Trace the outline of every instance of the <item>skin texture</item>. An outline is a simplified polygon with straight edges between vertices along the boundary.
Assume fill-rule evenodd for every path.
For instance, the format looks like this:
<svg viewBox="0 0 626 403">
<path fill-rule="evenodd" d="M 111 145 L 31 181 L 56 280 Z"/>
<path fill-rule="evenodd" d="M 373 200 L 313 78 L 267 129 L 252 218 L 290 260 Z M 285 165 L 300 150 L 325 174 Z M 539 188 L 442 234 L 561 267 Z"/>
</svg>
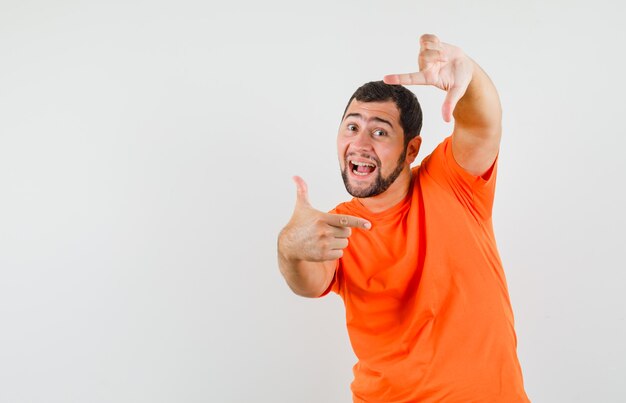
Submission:
<svg viewBox="0 0 626 403">
<path fill-rule="evenodd" d="M 384 81 L 388 84 L 435 86 L 447 93 L 442 108 L 443 120 L 448 122 L 455 118 L 452 136 L 452 152 L 457 163 L 471 174 L 478 176 L 488 171 L 497 157 L 501 135 L 501 106 L 495 87 L 483 70 L 458 47 L 441 42 L 435 35 L 426 34 L 420 37 L 420 52 L 418 58 L 419 72 L 384 76 Z M 404 135 L 400 123 L 398 109 L 393 102 L 361 102 L 353 100 L 349 106 L 339 128 L 337 139 L 337 148 L 340 166 L 348 192 L 356 195 L 365 207 L 374 212 L 384 211 L 401 201 L 407 194 L 411 179 L 410 164 L 415 160 L 421 144 L 421 137 L 416 137 L 408 144 L 404 155 Z M 333 277 L 337 259 L 341 257 L 353 230 L 367 230 L 372 225 L 362 218 L 327 214 L 315 209 L 309 204 L 307 185 L 301 177 L 294 177 L 297 189 L 297 199 L 292 218 L 278 236 L 278 260 L 280 270 L 291 289 L 298 295 L 316 297 L 327 289 Z M 353 175 L 349 165 L 351 160 L 375 164 L 374 173 L 365 176 Z M 392 176 L 399 169 L 396 179 L 381 193 L 376 193 L 376 182 Z"/>
</svg>

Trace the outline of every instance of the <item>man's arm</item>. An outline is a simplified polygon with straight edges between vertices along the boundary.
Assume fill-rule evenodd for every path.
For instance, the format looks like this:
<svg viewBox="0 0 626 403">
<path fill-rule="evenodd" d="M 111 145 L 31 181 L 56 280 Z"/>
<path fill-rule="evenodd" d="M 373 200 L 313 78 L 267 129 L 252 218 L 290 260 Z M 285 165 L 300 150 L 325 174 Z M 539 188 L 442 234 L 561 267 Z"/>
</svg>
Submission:
<svg viewBox="0 0 626 403">
<path fill-rule="evenodd" d="M 470 173 L 477 176 L 485 173 L 493 164 L 498 153 L 502 130 L 501 119 L 502 115 L 501 104 L 495 86 L 480 66 L 470 59 L 473 68 L 471 80 L 465 92 L 454 109 L 453 115 L 455 122 L 452 139 L 452 151 L 457 163 Z"/>
<path fill-rule="evenodd" d="M 482 175 L 491 167 L 498 153 L 501 135 L 501 120 L 502 112 L 499 98 L 494 85 L 484 71 L 458 47 L 441 42 L 436 36 L 427 34 L 420 37 L 419 72 L 414 73 L 385 76 L 384 81 L 389 84 L 420 85 L 433 85 L 447 92 L 446 98 L 442 107 L 443 119 L 449 122 L 454 115 L 455 123 L 452 139 L 452 151 L 457 163 L 470 173 L 476 175 Z"/>
<path fill-rule="evenodd" d="M 288 285 L 295 294 L 305 297 L 315 298 L 321 295 L 329 286 L 333 278 L 336 265 L 336 260 L 321 262 L 315 262 L 293 259 L 286 255 L 286 251 L 292 248 L 288 247 L 289 240 L 282 236 L 283 230 L 278 239 L 278 260 L 279 268 Z"/>
<path fill-rule="evenodd" d="M 280 270 L 287 283 L 294 293 L 307 297 L 316 297 L 321 295 L 328 287 L 333 278 L 337 261 L 343 254 L 343 250 L 348 244 L 348 238 L 351 234 L 351 228 L 362 228 L 369 229 L 371 224 L 362 218 L 345 215 L 340 215 L 324 213 L 313 208 L 309 203 L 306 183 L 300 177 L 293 177 L 297 187 L 297 199 L 295 209 L 290 221 L 283 229 L 278 236 L 278 262 Z"/>
</svg>

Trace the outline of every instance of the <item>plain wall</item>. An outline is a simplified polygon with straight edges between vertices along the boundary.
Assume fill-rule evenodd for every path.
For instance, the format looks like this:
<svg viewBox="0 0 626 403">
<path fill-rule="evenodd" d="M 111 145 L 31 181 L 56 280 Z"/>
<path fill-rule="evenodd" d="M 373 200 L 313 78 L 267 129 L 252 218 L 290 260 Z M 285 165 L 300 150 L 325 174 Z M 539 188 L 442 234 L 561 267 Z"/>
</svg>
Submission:
<svg viewBox="0 0 626 403">
<path fill-rule="evenodd" d="M 428 32 L 462 48 L 488 72 L 499 90 L 505 114 L 494 215 L 494 224 L 516 318 L 518 349 L 528 394 L 534 402 L 623 402 L 626 371 L 625 217 L 625 108 L 624 5 L 616 1 L 389 1 L 231 2 L 218 5 L 203 1 L 0 1 L 0 402 L 348 402 L 355 359 L 346 334 L 343 303 L 335 294 L 316 301 L 293 296 L 281 277 L 276 264 L 276 236 L 291 214 L 296 196 L 292 174 L 306 179 L 313 205 L 324 211 L 349 198 L 340 179 L 335 146 L 336 131 L 347 99 L 359 85 L 387 74 L 416 71 L 419 35 Z M 413 87 L 425 112 L 421 161 L 453 128 L 441 119 L 442 91 Z"/>
</svg>

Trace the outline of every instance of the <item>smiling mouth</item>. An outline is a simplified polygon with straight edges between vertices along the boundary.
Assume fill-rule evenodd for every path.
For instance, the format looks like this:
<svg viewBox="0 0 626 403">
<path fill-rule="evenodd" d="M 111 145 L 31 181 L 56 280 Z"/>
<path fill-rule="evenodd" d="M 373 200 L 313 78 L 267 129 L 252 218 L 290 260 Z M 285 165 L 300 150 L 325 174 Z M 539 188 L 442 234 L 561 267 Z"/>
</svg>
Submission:
<svg viewBox="0 0 626 403">
<path fill-rule="evenodd" d="M 376 170 L 376 165 L 368 162 L 350 160 L 348 161 L 350 169 L 354 175 L 364 177 L 369 175 Z"/>
</svg>

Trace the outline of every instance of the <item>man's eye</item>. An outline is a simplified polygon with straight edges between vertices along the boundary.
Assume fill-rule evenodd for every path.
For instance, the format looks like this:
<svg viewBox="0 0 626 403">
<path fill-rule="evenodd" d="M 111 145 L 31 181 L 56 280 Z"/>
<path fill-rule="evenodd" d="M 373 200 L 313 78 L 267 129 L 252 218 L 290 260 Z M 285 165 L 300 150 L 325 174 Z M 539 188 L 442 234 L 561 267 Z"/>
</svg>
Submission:
<svg viewBox="0 0 626 403">
<path fill-rule="evenodd" d="M 373 132 L 374 136 L 385 136 L 386 134 L 386 132 L 382 130 L 378 129 L 380 130 L 376 130 Z"/>
<path fill-rule="evenodd" d="M 347 127 L 348 130 L 351 131 L 355 131 L 356 129 L 356 125 L 352 124 L 348 124 Z"/>
</svg>

